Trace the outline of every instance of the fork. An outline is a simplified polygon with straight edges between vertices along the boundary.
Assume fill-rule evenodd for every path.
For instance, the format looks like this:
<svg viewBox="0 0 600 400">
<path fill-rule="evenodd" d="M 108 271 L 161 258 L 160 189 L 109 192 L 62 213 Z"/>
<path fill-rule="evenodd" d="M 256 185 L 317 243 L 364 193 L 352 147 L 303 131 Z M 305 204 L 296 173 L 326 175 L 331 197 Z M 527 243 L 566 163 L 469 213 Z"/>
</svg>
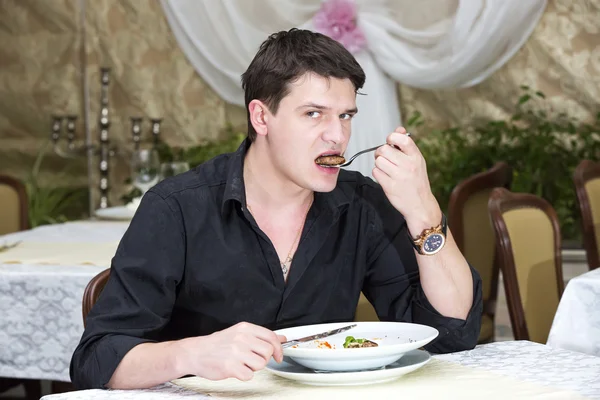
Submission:
<svg viewBox="0 0 600 400">
<path fill-rule="evenodd" d="M 349 160 L 342 164 L 327 166 L 330 167 L 334 167 L 339 168 L 344 167 L 349 165 L 359 156 L 365 153 L 373 151 L 386 144 L 382 144 L 368 149 L 363 150 L 359 152 L 352 156 Z"/>
<path fill-rule="evenodd" d="M 349 165 L 359 156 L 365 153 L 373 151 L 386 144 L 388 143 L 383 143 L 385 144 L 380 145 L 367 149 L 361 151 L 352 156 L 349 160 L 342 164 L 334 165 L 322 165 L 323 167 L 327 167 L 338 168 L 345 167 Z M 408 132 L 407 131 L 406 136 L 410 137 L 412 135 Z"/>
</svg>

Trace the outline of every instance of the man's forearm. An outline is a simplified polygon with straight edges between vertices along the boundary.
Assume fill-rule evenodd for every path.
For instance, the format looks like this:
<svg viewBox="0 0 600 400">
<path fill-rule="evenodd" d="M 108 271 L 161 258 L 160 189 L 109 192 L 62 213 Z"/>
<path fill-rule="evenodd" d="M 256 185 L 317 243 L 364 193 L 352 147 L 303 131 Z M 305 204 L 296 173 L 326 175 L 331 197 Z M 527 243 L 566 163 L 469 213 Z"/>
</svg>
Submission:
<svg viewBox="0 0 600 400">
<path fill-rule="evenodd" d="M 107 387 L 113 389 L 140 389 L 149 388 L 181 377 L 186 374 L 181 367 L 181 341 L 170 341 L 172 342 L 154 343 L 142 343 L 132 348 L 121 361 L 109 381 Z"/>
<path fill-rule="evenodd" d="M 417 254 L 421 284 L 429 302 L 441 315 L 465 320 L 473 304 L 473 279 L 468 263 L 461 253 L 448 228 L 447 235 L 447 241 L 443 249 L 437 254 L 430 256 Z"/>
</svg>

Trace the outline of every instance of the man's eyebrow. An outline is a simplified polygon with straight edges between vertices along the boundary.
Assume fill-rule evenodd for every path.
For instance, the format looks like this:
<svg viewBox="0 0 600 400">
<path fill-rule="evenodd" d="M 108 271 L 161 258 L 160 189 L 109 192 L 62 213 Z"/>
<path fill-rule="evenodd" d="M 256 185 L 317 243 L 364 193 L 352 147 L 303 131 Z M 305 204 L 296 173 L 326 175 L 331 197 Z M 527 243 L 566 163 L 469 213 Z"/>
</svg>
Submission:
<svg viewBox="0 0 600 400">
<path fill-rule="evenodd" d="M 296 109 L 307 108 L 314 108 L 322 110 L 325 110 L 330 109 L 329 107 L 315 103 L 310 102 L 301 105 Z"/>
<path fill-rule="evenodd" d="M 320 110 L 328 110 L 331 108 L 326 106 L 310 102 L 312 103 L 307 103 L 299 106 L 297 109 L 308 108 L 314 108 Z M 357 107 L 353 107 L 355 108 L 348 109 L 344 112 L 346 113 L 351 114 L 356 114 L 358 111 Z"/>
</svg>

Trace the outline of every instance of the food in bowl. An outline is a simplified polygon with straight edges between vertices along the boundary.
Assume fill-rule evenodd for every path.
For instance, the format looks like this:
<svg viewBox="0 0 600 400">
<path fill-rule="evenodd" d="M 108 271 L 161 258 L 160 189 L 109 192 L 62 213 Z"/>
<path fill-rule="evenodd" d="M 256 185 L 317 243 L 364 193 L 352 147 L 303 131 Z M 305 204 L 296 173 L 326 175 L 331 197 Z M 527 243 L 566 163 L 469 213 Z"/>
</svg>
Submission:
<svg viewBox="0 0 600 400">
<path fill-rule="evenodd" d="M 329 342 L 325 341 L 317 341 L 317 347 L 319 348 L 330 349 L 334 349 L 335 347 L 335 345 L 332 346 Z"/>
<path fill-rule="evenodd" d="M 356 322 L 357 326 L 352 331 L 321 338 L 320 340 L 331 345 L 331 349 L 326 346 L 319 346 L 318 339 L 304 342 L 296 346 L 287 347 L 283 349 L 284 356 L 293 362 L 309 369 L 320 371 L 341 372 L 361 371 L 380 368 L 400 360 L 406 353 L 419 348 L 434 340 L 439 333 L 436 329 L 425 325 L 406 323 L 377 321 L 379 322 Z M 348 322 L 338 322 L 294 327 L 277 330 L 276 333 L 291 338 L 301 338 L 336 329 L 346 326 Z M 355 349 L 343 347 L 346 337 L 351 335 L 355 339 L 365 339 L 375 343 L 379 346 Z"/>
<path fill-rule="evenodd" d="M 362 338 L 357 339 L 352 336 L 347 336 L 343 345 L 344 348 L 361 348 L 374 347 L 378 347 L 378 343 Z"/>
</svg>

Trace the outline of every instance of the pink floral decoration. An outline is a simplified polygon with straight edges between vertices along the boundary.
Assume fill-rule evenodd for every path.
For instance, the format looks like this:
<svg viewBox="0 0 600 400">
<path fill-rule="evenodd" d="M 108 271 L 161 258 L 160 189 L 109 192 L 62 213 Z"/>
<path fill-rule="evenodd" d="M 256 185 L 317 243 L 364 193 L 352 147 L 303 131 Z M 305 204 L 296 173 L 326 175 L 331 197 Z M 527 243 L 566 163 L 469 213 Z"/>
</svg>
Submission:
<svg viewBox="0 0 600 400">
<path fill-rule="evenodd" d="M 341 43 L 346 49 L 352 53 L 356 53 L 366 47 L 366 40 L 363 33 L 357 25 L 356 20 L 356 6 L 352 0 L 328 0 L 323 3 L 321 8 L 314 16 L 313 21 L 316 31 L 326 35 Z"/>
</svg>

